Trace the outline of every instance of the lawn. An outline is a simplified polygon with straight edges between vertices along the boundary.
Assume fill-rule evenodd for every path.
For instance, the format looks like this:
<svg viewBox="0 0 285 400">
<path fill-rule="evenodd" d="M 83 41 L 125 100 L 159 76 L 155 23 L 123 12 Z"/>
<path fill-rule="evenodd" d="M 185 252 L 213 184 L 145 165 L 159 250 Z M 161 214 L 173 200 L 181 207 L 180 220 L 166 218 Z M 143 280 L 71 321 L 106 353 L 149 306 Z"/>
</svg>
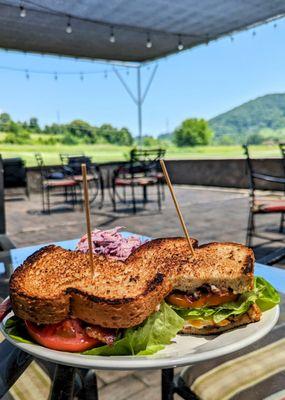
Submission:
<svg viewBox="0 0 285 400">
<path fill-rule="evenodd" d="M 84 154 L 92 157 L 93 161 L 100 163 L 105 162 L 127 160 L 131 147 L 118 146 L 106 144 L 88 145 L 89 144 L 71 145 L 70 146 L 61 144 L 49 145 L 36 144 L 18 145 L 6 144 L 0 143 L 0 152 L 3 158 L 14 157 L 22 157 L 26 162 L 26 166 L 31 166 L 36 165 L 34 154 L 38 152 L 42 154 L 46 164 L 60 164 L 59 153 L 74 154 Z M 173 146 L 167 146 L 166 159 L 172 159 L 227 158 L 238 158 L 243 157 L 243 152 L 241 146 L 203 146 L 180 148 Z M 280 157 L 280 151 L 277 146 L 260 145 L 256 146 L 251 146 L 251 153 L 253 157 L 259 158 Z"/>
</svg>

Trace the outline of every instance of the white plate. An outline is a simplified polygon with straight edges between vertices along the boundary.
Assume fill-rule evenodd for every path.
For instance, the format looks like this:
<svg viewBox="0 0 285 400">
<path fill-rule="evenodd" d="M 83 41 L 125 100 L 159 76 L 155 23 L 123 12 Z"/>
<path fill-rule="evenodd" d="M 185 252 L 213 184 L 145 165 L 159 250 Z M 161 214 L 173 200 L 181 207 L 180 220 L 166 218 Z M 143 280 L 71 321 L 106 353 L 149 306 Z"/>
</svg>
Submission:
<svg viewBox="0 0 285 400">
<path fill-rule="evenodd" d="M 221 356 L 241 349 L 255 342 L 267 334 L 273 328 L 277 321 L 279 316 L 279 305 L 270 310 L 264 312 L 260 321 L 224 333 L 217 336 L 205 336 L 177 335 L 172 344 L 168 345 L 165 349 L 152 356 L 114 356 L 110 357 L 100 356 L 90 356 L 52 350 L 43 347 L 39 345 L 27 344 L 18 342 L 10 338 L 4 331 L 4 326 L 5 322 L 13 313 L 9 314 L 0 325 L 0 330 L 9 342 L 22 350 L 31 354 L 36 357 L 53 362 L 83 368 L 108 369 L 116 370 L 157 369 L 188 365 Z"/>
</svg>

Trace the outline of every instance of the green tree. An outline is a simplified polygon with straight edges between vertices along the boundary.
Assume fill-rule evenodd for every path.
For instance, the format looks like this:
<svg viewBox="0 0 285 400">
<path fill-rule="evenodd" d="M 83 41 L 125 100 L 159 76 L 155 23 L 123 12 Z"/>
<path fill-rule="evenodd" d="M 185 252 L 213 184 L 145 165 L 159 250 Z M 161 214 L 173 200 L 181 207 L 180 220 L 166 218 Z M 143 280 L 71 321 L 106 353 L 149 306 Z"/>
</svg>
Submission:
<svg viewBox="0 0 285 400">
<path fill-rule="evenodd" d="M 0 116 L 0 131 L 6 132 L 9 131 L 9 130 L 11 119 L 10 115 L 7 113 L 1 113 Z"/>
<path fill-rule="evenodd" d="M 186 146 L 205 145 L 209 144 L 212 137 L 212 132 L 209 128 L 206 120 L 202 119 L 191 118 L 184 121 L 174 132 L 174 142 L 180 147 Z"/>
<path fill-rule="evenodd" d="M 80 139 L 84 139 L 84 137 L 87 137 L 92 138 L 94 135 L 94 129 L 91 125 L 86 122 L 82 120 L 74 120 L 69 124 L 67 126 L 68 131 L 72 134 L 70 135 L 72 135 Z"/>
<path fill-rule="evenodd" d="M 39 120 L 35 117 L 31 117 L 33 118 L 30 118 L 28 127 L 30 131 L 36 132 L 40 132 L 41 131 L 38 121 Z"/>
</svg>

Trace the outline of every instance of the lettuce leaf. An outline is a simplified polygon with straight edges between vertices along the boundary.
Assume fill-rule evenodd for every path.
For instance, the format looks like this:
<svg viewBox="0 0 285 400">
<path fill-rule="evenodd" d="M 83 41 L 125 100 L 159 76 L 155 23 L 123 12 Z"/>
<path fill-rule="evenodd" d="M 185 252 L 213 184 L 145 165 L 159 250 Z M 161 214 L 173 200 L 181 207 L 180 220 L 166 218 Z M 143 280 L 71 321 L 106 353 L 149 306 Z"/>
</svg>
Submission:
<svg viewBox="0 0 285 400">
<path fill-rule="evenodd" d="M 115 355 L 151 355 L 164 348 L 167 344 L 171 343 L 171 341 L 182 328 L 184 324 L 184 319 L 179 316 L 170 306 L 165 303 L 162 303 L 159 311 L 149 316 L 147 320 L 141 325 L 139 327 L 126 329 L 122 337 L 116 340 L 112 346 L 104 345 L 84 352 L 83 354 L 108 356 Z M 5 330 L 10 337 L 17 341 L 32 344 L 23 322 L 20 318 L 14 316 L 6 321 Z"/>
<path fill-rule="evenodd" d="M 33 343 L 30 339 L 25 327 L 23 320 L 15 316 L 13 316 L 6 321 L 5 326 L 4 328 L 6 333 L 13 339 L 19 342 L 31 344 L 33 344 Z"/>
<path fill-rule="evenodd" d="M 127 329 L 123 337 L 115 342 L 112 346 L 102 346 L 84 352 L 83 354 L 94 355 L 102 355 L 106 356 L 117 355 L 151 355 L 164 348 L 167 344 L 171 343 L 171 341 L 182 328 L 184 324 L 184 319 L 179 316 L 170 306 L 165 303 L 162 303 L 159 311 L 153 314 L 139 327 Z"/>
<path fill-rule="evenodd" d="M 219 306 L 213 307 L 208 307 L 193 309 L 185 309 L 173 306 L 172 307 L 177 313 L 181 317 L 187 320 L 195 319 L 202 320 L 212 319 L 216 324 L 231 316 L 237 316 L 246 313 L 252 304 L 256 303 L 260 307 L 261 311 L 265 311 L 271 309 L 280 302 L 280 295 L 271 284 L 261 277 L 255 277 L 254 284 L 254 289 L 241 295 L 237 301 L 233 302 L 229 302 Z"/>
</svg>

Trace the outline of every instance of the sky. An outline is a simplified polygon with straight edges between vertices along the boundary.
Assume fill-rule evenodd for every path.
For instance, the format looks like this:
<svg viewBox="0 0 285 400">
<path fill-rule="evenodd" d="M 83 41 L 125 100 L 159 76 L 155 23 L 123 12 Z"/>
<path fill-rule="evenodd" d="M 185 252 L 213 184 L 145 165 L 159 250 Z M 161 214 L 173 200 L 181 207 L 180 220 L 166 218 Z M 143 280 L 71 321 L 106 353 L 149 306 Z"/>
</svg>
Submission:
<svg viewBox="0 0 285 400">
<path fill-rule="evenodd" d="M 249 100 L 266 94 L 285 92 L 285 20 L 277 20 L 277 28 L 271 23 L 233 35 L 233 41 L 228 37 L 160 60 L 142 69 L 142 85 L 145 86 L 154 66 L 158 65 L 157 72 L 143 106 L 143 134 L 156 135 L 171 131 L 187 118 L 193 117 L 209 119 Z M 137 112 L 136 106 L 108 64 L 75 60 L 70 58 L 24 54 L 0 50 L 0 110 L 9 113 L 14 120 L 26 120 L 34 116 L 38 118 L 41 126 L 55 122 L 66 123 L 76 119 L 82 119 L 97 126 L 107 122 L 119 127 L 127 126 L 135 137 L 138 133 Z M 136 94 L 136 70 L 121 69 L 122 76 Z M 4 68 L 16 68 L 30 71 L 28 80 L 24 72 L 9 71 Z M 80 72 L 92 72 L 80 80 Z M 47 71 L 51 74 L 36 74 L 31 71 Z M 60 75 L 61 72 L 74 72 L 76 75 Z M 54 72 L 58 72 L 58 79 L 54 80 Z"/>
</svg>

